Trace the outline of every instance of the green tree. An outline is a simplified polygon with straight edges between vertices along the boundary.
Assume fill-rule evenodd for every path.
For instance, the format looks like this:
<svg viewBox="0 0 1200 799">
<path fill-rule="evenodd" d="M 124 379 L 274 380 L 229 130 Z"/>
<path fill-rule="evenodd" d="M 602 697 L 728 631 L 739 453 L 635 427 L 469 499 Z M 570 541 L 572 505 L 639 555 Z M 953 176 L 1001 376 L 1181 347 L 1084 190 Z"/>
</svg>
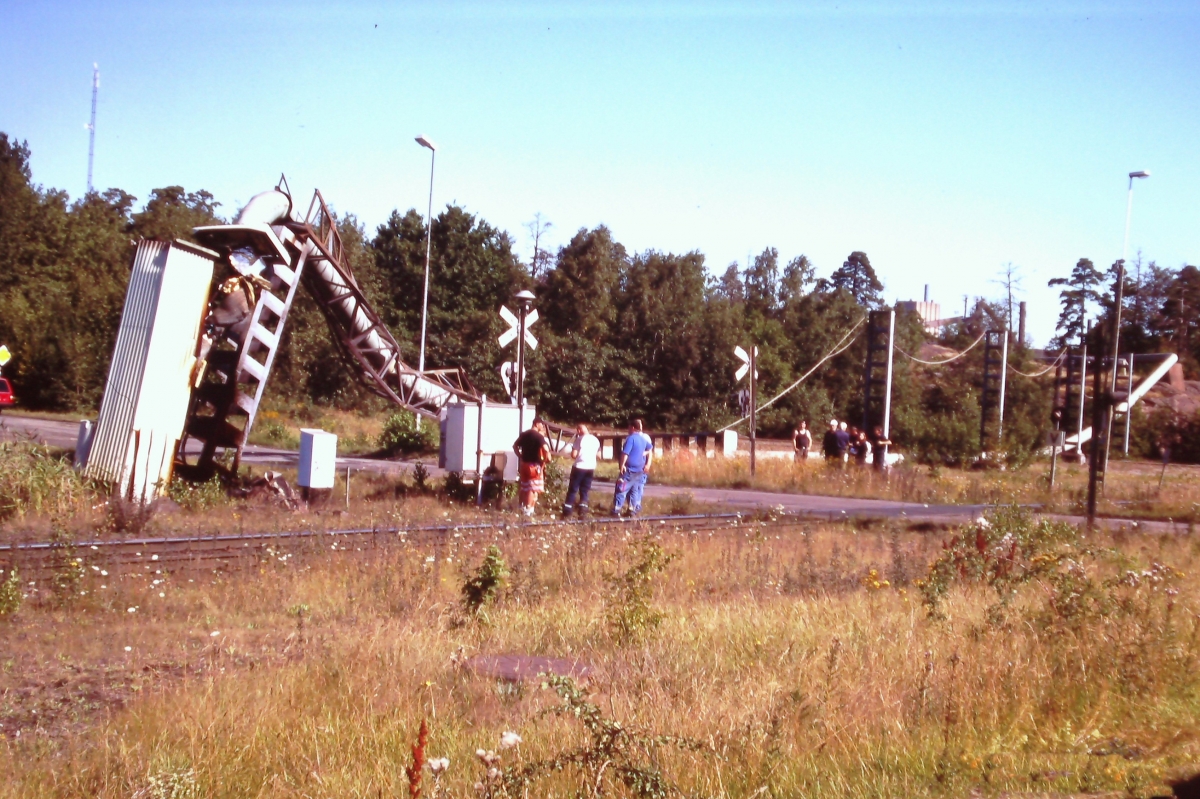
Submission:
<svg viewBox="0 0 1200 799">
<path fill-rule="evenodd" d="M 138 238 L 169 241 L 179 239 L 193 242 L 192 229 L 196 227 L 221 224 L 223 220 L 217 215 L 216 210 L 220 205 L 209 192 L 202 190 L 188 193 L 182 186 L 170 186 L 152 190 L 150 197 L 142 211 L 134 214 L 131 234 Z"/>
<path fill-rule="evenodd" d="M 1098 303 L 1102 299 L 1098 289 L 1103 278 L 1090 259 L 1080 257 L 1069 277 L 1052 279 L 1047 283 L 1051 287 L 1061 286 L 1060 297 L 1061 312 L 1055 329 L 1061 332 L 1055 340 L 1055 347 L 1061 347 L 1076 342 L 1085 331 L 1088 303 Z"/>
<path fill-rule="evenodd" d="M 608 228 L 601 226 L 591 231 L 581 229 L 558 254 L 554 268 L 547 273 L 539 292 L 539 312 L 546 321 L 546 325 L 557 334 L 581 337 L 598 344 L 612 335 L 617 318 L 616 296 L 629 269 L 629 258 L 624 247 L 614 241 Z"/>
<path fill-rule="evenodd" d="M 826 280 L 820 281 L 819 286 L 824 291 L 846 290 L 860 306 L 870 308 L 880 308 L 883 304 L 881 293 L 884 287 L 875 272 L 865 252 L 854 251 L 841 266 Z"/>
</svg>

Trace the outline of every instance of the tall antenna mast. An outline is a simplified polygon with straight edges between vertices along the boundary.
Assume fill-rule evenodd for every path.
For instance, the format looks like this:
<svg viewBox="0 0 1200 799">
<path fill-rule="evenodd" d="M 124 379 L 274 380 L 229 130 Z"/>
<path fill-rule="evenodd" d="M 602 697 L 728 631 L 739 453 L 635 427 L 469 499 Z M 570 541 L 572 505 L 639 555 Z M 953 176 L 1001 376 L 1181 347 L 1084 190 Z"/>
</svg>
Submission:
<svg viewBox="0 0 1200 799">
<path fill-rule="evenodd" d="M 90 122 L 88 126 L 89 134 L 89 146 L 87 180 L 87 193 L 91 194 L 93 190 L 93 171 L 97 100 L 99 84 L 99 76 L 98 63 L 94 63 L 93 85 Z"/>
</svg>

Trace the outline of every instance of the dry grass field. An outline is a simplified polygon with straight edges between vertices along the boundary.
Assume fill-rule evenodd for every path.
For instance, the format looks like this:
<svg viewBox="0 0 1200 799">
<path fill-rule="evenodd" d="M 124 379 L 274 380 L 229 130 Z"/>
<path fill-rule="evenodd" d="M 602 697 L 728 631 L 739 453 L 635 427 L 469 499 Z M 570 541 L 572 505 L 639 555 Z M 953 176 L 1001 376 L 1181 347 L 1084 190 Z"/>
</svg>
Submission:
<svg viewBox="0 0 1200 799">
<path fill-rule="evenodd" d="M 869 468 L 830 469 L 817 456 L 800 465 L 789 459 L 763 459 L 758 462 L 754 479 L 750 477 L 748 459 L 698 458 L 685 453 L 659 458 L 654 470 L 654 481 L 679 486 L 743 488 L 824 495 L 890 499 L 933 504 L 1034 504 L 1052 512 L 1081 513 L 1086 506 L 1088 467 L 1059 462 L 1053 491 L 1049 486 L 1049 463 L 1039 462 L 1015 470 L 965 470 L 901 464 L 884 477 Z M 1103 515 L 1174 520 L 1183 523 L 1200 521 L 1200 466 L 1169 464 L 1164 475 L 1162 465 L 1143 460 L 1111 461 L 1106 487 L 1098 507 Z"/>
<path fill-rule="evenodd" d="M 423 796 L 623 796 L 838 797 L 1087 794 L 1146 796 L 1169 793 L 1166 781 L 1200 761 L 1199 542 L 1189 536 L 1085 539 L 1077 531 L 1001 511 L 991 521 L 958 531 L 749 522 L 731 531 L 518 527 L 488 533 L 452 531 L 409 542 L 393 536 L 362 546 L 273 547 L 235 568 L 173 571 L 147 558 L 122 570 L 91 562 L 85 549 L 33 585 L 21 578 L 0 623 L 0 791 L 2 797 L 411 797 L 413 749 L 423 719 L 429 731 L 423 759 L 449 758 L 443 772 L 421 771 Z M 584 676 L 504 681 L 476 667 L 480 657 L 542 655 L 586 667 Z M 418 521 L 459 512 L 432 499 L 388 498 L 375 512 Z M 517 733 L 520 745 L 501 748 L 504 733 Z M 241 505 L 219 511 L 253 516 L 255 509 Z"/>
</svg>

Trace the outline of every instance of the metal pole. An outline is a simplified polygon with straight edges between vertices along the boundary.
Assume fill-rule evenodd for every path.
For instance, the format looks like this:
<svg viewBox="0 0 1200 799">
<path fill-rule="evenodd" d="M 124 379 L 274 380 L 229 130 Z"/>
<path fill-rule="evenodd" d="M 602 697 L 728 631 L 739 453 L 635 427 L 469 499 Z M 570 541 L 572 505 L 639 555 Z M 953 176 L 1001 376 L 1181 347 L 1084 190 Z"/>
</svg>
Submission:
<svg viewBox="0 0 1200 799">
<path fill-rule="evenodd" d="M 1081 353 L 1080 357 L 1081 361 L 1079 375 L 1079 388 L 1080 394 L 1077 418 L 1077 437 L 1076 445 L 1077 455 L 1083 455 L 1082 433 L 1084 425 L 1084 418 L 1086 401 L 1087 359 L 1087 339 L 1090 328 L 1090 323 L 1083 335 L 1080 349 Z"/>
<path fill-rule="evenodd" d="M 749 430 L 750 444 L 750 473 L 753 477 L 756 472 L 756 406 L 757 402 L 756 391 L 756 361 L 757 347 L 752 344 L 750 348 L 750 358 L 749 362 L 750 380 L 750 426 Z"/>
<path fill-rule="evenodd" d="M 1092 437 L 1090 443 L 1089 476 L 1087 495 L 1087 520 L 1089 530 L 1094 528 L 1098 492 L 1099 470 L 1103 453 L 1100 438 L 1103 433 L 1105 418 L 1104 385 L 1101 360 L 1098 356 L 1096 367 L 1093 373 Z M 1102 339 L 1103 328 L 1097 328 L 1097 337 Z M 1098 341 L 1097 351 L 1102 351 L 1102 341 Z"/>
<path fill-rule="evenodd" d="M 519 312 L 518 350 L 517 373 L 517 398 L 519 425 L 519 431 L 524 432 L 524 396 L 523 392 L 524 374 L 525 331 L 528 304 L 522 299 Z"/>
<path fill-rule="evenodd" d="M 888 311 L 888 343 L 886 361 L 885 388 L 883 399 L 882 416 L 882 433 L 885 440 L 890 439 L 890 417 L 894 354 L 894 343 L 895 311 Z"/>
<path fill-rule="evenodd" d="M 1123 455 L 1128 456 L 1129 452 L 1132 418 L 1132 404 L 1128 401 L 1132 395 L 1134 387 L 1134 372 L 1135 358 L 1132 352 L 1128 357 L 1126 406 L 1123 442 Z"/>
<path fill-rule="evenodd" d="M 480 400 L 477 427 L 477 458 L 476 481 L 477 493 L 476 502 L 477 506 L 482 506 L 482 488 L 483 478 L 482 459 L 483 455 L 482 444 L 484 417 L 484 410 L 487 401 L 485 393 Z"/>
<path fill-rule="evenodd" d="M 427 316 L 431 252 L 432 216 L 432 202 L 434 170 L 436 151 L 431 149 L 431 171 L 427 218 L 427 247 L 424 274 L 424 284 L 422 310 L 422 321 L 418 370 L 423 373 L 425 368 L 426 331 L 427 325 Z"/>
<path fill-rule="evenodd" d="M 1063 431 L 1059 430 L 1056 435 L 1052 449 L 1052 458 L 1049 477 L 1049 488 L 1053 490 L 1055 482 L 1057 461 L 1059 452 L 1063 447 L 1065 438 Z"/>
<path fill-rule="evenodd" d="M 1124 261 L 1118 262 L 1117 283 L 1114 292 L 1115 304 L 1114 302 L 1112 337 L 1112 367 L 1109 389 L 1104 398 L 1104 436 L 1100 480 L 1102 485 L 1107 471 L 1115 412 L 1115 395 L 1118 383 L 1119 336 L 1122 312 L 1125 271 Z"/>
<path fill-rule="evenodd" d="M 1129 181 L 1127 199 L 1127 213 L 1121 263 L 1124 264 L 1127 258 L 1127 253 L 1130 229 L 1131 219 L 1134 175 L 1129 175 Z"/>
<path fill-rule="evenodd" d="M 1005 408 L 1008 343 L 1009 335 L 1007 331 L 1002 337 L 1000 372 L 1000 381 L 998 401 L 997 432 L 996 446 L 999 452 L 1003 446 L 1002 442 L 1003 432 L 1003 420 Z"/>
</svg>

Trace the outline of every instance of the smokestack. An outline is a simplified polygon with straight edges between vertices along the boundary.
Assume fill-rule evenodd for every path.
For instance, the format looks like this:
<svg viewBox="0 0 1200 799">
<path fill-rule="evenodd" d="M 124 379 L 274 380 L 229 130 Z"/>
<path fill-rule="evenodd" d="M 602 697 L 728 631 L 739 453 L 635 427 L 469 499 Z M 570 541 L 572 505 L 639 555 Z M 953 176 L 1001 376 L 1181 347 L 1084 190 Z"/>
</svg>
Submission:
<svg viewBox="0 0 1200 799">
<path fill-rule="evenodd" d="M 1019 334 L 1018 345 L 1024 347 L 1026 340 L 1026 331 L 1027 305 L 1026 301 L 1019 301 Z"/>
<path fill-rule="evenodd" d="M 924 284 L 924 302 L 929 302 L 929 284 Z"/>
</svg>

